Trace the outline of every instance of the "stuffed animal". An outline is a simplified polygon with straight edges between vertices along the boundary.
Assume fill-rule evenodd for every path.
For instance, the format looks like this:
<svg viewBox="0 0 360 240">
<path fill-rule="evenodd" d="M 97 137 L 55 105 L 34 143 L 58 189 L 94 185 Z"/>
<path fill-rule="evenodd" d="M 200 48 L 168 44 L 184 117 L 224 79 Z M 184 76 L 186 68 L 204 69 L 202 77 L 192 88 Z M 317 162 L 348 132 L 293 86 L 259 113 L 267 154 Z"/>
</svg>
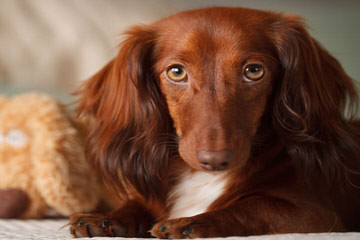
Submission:
<svg viewBox="0 0 360 240">
<path fill-rule="evenodd" d="M 51 97 L 41 94 L 24 94 L 8 99 L 0 96 L 0 218 L 38 218 L 56 215 L 67 216 L 77 212 L 87 212 L 95 209 L 99 200 L 99 185 L 96 176 L 85 160 L 84 156 L 81 129 L 80 123 L 74 120 L 64 107 Z"/>
</svg>

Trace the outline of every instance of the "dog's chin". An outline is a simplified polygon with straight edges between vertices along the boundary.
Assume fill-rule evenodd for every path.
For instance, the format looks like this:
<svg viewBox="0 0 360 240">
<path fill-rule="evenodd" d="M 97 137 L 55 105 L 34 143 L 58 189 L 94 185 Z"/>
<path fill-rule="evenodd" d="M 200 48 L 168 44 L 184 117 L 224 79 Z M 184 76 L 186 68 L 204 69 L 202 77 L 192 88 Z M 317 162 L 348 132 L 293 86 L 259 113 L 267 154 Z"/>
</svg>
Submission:
<svg viewBox="0 0 360 240">
<path fill-rule="evenodd" d="M 193 161 L 193 160 L 182 157 L 183 162 L 185 163 L 186 167 L 194 171 L 205 171 L 197 161 Z"/>
<path fill-rule="evenodd" d="M 182 157 L 182 159 L 186 167 L 187 168 L 191 171 L 199 171 L 213 174 L 222 173 L 229 171 L 232 168 L 230 167 L 229 167 L 225 169 L 219 169 L 209 170 L 202 168 L 199 162 L 190 160 Z"/>
<path fill-rule="evenodd" d="M 212 170 L 208 170 L 203 168 L 199 166 L 192 166 L 186 163 L 189 168 L 193 171 L 204 172 L 211 174 L 215 174 L 214 175 L 222 173 L 229 171 L 229 168 L 225 169 L 217 170 L 218 169 Z"/>
</svg>

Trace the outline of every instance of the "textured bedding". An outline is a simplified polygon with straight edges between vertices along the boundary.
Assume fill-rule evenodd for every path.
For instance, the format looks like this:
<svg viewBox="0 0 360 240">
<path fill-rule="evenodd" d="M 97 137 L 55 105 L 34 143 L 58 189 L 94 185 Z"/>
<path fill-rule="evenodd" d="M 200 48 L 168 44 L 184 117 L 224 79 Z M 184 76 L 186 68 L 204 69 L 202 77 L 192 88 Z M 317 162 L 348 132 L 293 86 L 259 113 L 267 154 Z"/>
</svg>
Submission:
<svg viewBox="0 0 360 240">
<path fill-rule="evenodd" d="M 28 220 L 24 221 L 20 220 L 0 220 L 0 239 L 39 239 L 37 240 L 52 239 L 58 240 L 65 239 L 71 239 L 71 236 L 68 230 L 68 227 L 63 227 L 67 222 L 66 218 L 65 220 Z M 297 240 L 333 240 L 337 239 L 342 240 L 360 240 L 360 233 L 323 233 L 319 234 L 290 234 L 274 235 L 262 236 L 240 237 L 231 237 L 225 239 L 232 240 L 288 240 L 292 239 Z M 91 238 L 94 239 L 111 239 L 109 238 Z M 121 238 L 110 238 L 113 239 L 123 239 Z"/>
</svg>

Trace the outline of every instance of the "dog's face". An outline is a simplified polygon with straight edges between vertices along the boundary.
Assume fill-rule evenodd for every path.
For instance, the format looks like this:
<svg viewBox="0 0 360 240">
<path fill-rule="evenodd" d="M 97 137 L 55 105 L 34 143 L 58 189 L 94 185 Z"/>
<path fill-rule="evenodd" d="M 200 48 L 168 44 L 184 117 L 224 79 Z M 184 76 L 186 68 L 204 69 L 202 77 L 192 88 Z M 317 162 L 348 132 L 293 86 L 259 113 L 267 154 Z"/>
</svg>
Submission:
<svg viewBox="0 0 360 240">
<path fill-rule="evenodd" d="M 279 64 L 276 57 L 275 48 L 268 36 L 268 28 L 266 16 L 250 14 L 244 11 L 241 18 L 234 12 L 200 12 L 196 14 L 182 14 L 174 16 L 156 23 L 155 27 L 159 28 L 155 52 L 156 57 L 155 70 L 162 93 L 166 99 L 169 111 L 174 123 L 179 140 L 179 152 L 181 156 L 191 167 L 201 170 L 224 170 L 234 166 L 241 167 L 249 156 L 253 138 L 257 131 L 275 80 L 279 73 Z"/>
<path fill-rule="evenodd" d="M 329 150 L 320 151 L 315 143 L 324 142 L 338 135 L 344 126 L 344 109 L 349 99 L 350 107 L 356 107 L 357 93 L 351 79 L 344 71 L 338 61 L 325 50 L 308 34 L 300 17 L 272 12 L 239 8 L 208 8 L 179 13 L 149 25 L 133 27 L 126 32 L 127 36 L 121 44 L 119 54 L 82 86 L 78 110 L 89 118 L 90 131 L 86 146 L 89 157 L 96 162 L 109 181 L 117 181 L 120 191 L 128 191 L 128 182 L 145 195 L 162 193 L 149 192 L 149 185 L 158 190 L 163 181 L 162 176 L 168 174 L 169 165 L 177 156 L 173 148 L 177 147 L 181 157 L 190 167 L 199 170 L 215 170 L 238 169 L 254 165 L 253 159 L 261 165 L 280 150 L 286 152 L 294 159 L 318 160 L 323 161 L 337 157 Z M 178 143 L 173 141 L 175 132 L 178 136 Z"/>
</svg>

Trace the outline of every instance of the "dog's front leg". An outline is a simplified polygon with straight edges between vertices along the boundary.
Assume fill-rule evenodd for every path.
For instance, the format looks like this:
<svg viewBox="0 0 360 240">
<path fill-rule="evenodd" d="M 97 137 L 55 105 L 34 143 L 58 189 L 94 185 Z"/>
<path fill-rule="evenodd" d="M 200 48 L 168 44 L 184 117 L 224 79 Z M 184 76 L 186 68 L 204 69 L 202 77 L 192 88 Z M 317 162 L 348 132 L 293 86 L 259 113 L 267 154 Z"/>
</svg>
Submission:
<svg viewBox="0 0 360 240">
<path fill-rule="evenodd" d="M 279 198 L 260 196 L 253 196 L 238 201 L 230 206 L 219 210 L 210 211 L 191 217 L 172 219 L 159 222 L 152 228 L 151 233 L 154 236 L 160 238 L 197 238 L 216 237 L 239 236 L 284 233 L 299 232 L 317 232 L 340 231 L 344 230 L 340 221 L 334 212 L 325 209 L 315 204 L 304 201 L 290 201 Z"/>
<path fill-rule="evenodd" d="M 120 209 L 105 215 L 103 214 L 77 214 L 70 217 L 69 224 L 71 233 L 73 237 L 145 237 L 150 237 L 149 231 L 154 223 L 154 218 L 149 210 L 144 205 L 137 201 L 131 200 L 126 203 Z"/>
</svg>

